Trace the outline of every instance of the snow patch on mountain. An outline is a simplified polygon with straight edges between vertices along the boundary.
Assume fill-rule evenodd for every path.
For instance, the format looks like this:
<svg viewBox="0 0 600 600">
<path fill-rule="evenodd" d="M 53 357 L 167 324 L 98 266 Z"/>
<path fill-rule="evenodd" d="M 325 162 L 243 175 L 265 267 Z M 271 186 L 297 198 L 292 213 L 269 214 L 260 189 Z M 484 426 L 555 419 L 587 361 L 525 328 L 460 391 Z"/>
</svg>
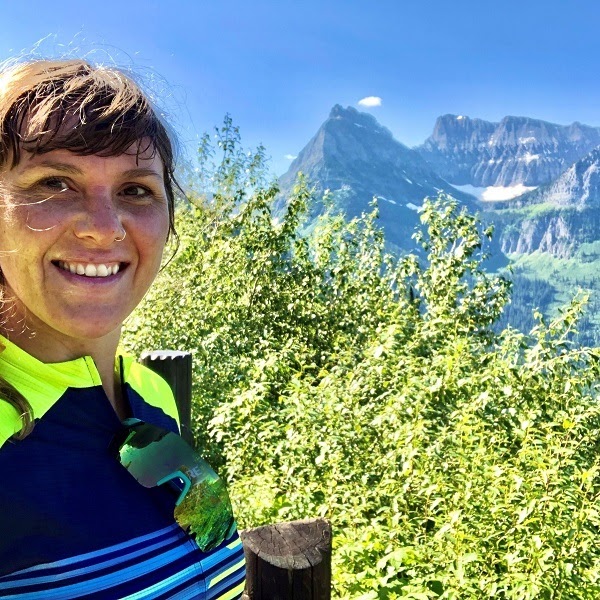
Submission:
<svg viewBox="0 0 600 600">
<path fill-rule="evenodd" d="M 518 159 L 523 161 L 527 164 L 540 159 L 540 155 L 538 154 L 532 154 L 528 152 L 526 154 Z"/>
<path fill-rule="evenodd" d="M 478 187 L 468 184 L 464 185 L 453 185 L 458 190 L 470 194 L 474 196 L 481 201 L 486 202 L 510 200 L 525 193 L 536 189 L 536 186 L 526 186 L 519 184 L 512 186 L 496 186 Z"/>
</svg>

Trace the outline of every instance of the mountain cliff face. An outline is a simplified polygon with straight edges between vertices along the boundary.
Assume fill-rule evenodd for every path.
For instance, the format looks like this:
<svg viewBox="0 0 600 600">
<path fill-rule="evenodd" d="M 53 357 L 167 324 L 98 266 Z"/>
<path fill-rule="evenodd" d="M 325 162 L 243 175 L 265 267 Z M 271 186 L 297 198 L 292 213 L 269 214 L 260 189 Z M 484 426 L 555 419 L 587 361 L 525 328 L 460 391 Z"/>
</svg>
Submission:
<svg viewBox="0 0 600 600">
<path fill-rule="evenodd" d="M 442 177 L 456 185 L 470 184 L 477 187 L 526 185 L 531 186 L 545 185 L 555 179 L 567 168 L 600 144 L 600 129 L 575 122 L 567 127 L 531 118 L 507 116 L 498 123 L 454 115 L 445 115 L 438 118 L 432 135 L 417 150 Z"/>
<path fill-rule="evenodd" d="M 569 207 L 581 210 L 588 208 L 595 208 L 600 209 L 600 148 L 596 148 L 584 157 L 573 164 L 554 181 L 547 185 L 525 194 L 507 203 L 508 207 L 517 207 L 535 204 L 550 204 L 557 207 Z"/>
<path fill-rule="evenodd" d="M 283 197 L 288 195 L 299 172 L 303 172 L 316 189 L 315 197 L 319 198 L 326 189 L 331 191 L 335 206 L 351 217 L 357 216 L 369 209 L 369 204 L 374 196 L 378 197 L 381 222 L 386 232 L 386 240 L 397 247 L 406 249 L 412 246 L 411 236 L 418 221 L 417 210 L 426 196 L 437 196 L 438 192 L 445 191 L 469 206 L 470 210 L 476 210 L 475 200 L 470 195 L 457 191 L 431 169 L 419 153 L 396 141 L 389 130 L 379 124 L 374 117 L 350 107 L 346 108 L 335 105 L 328 118 L 291 165 L 287 173 L 280 178 L 279 182 Z M 324 207 L 318 201 L 310 208 L 313 215 L 321 211 Z"/>
<path fill-rule="evenodd" d="M 600 149 L 595 149 L 570 167 L 552 183 L 509 201 L 492 205 L 491 208 L 495 209 L 490 218 L 498 223 L 501 246 L 505 253 L 529 254 L 535 251 L 546 252 L 560 258 L 570 258 L 582 244 L 591 243 L 600 239 Z"/>
<path fill-rule="evenodd" d="M 499 232 L 499 239 L 502 250 L 507 254 L 529 254 L 538 251 L 550 254 L 558 258 L 571 258 L 582 245 L 597 241 L 600 230 L 600 216 L 596 210 L 587 209 L 582 211 L 570 210 L 558 210 L 550 211 L 540 214 L 505 214 L 493 219 Z"/>
</svg>

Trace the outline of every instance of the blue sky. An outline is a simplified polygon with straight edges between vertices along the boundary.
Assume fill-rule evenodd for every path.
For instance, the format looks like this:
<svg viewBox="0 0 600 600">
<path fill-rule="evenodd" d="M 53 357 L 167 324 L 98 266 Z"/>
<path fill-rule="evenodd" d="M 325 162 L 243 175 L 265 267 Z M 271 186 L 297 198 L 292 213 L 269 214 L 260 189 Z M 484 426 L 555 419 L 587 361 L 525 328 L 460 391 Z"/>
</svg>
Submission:
<svg viewBox="0 0 600 600">
<path fill-rule="evenodd" d="M 86 3 L 79 0 L 0 0 L 0 60 L 31 50 L 41 38 L 40 54 L 88 54 L 94 60 L 131 66 L 153 84 L 188 149 L 193 147 L 198 135 L 220 123 L 227 111 L 241 128 L 244 144 L 252 147 L 262 141 L 272 159 L 272 170 L 280 175 L 291 162 L 284 156 L 297 154 L 328 115 L 333 104 L 353 105 L 366 96 L 381 97 L 381 106 L 366 108 L 402 142 L 411 146 L 422 142 L 431 132 L 437 115 L 451 113 L 496 120 L 508 114 L 534 117 L 563 124 L 576 121 L 600 126 L 600 77 L 597 70 L 600 53 L 600 3 L 595 0 L 503 0 L 497 3 L 484 0 L 369 0 L 277 0 L 107 0 Z"/>
</svg>

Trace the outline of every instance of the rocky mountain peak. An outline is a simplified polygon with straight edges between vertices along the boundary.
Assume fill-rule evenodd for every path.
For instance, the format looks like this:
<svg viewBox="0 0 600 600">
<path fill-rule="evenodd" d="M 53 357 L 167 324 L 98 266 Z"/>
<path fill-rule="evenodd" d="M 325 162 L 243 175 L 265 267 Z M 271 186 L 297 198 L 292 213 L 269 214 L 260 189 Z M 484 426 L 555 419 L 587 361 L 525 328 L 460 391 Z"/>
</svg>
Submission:
<svg viewBox="0 0 600 600">
<path fill-rule="evenodd" d="M 426 196 L 436 196 L 441 191 L 446 191 L 475 210 L 474 198 L 458 191 L 437 175 L 419 154 L 393 138 L 391 131 L 379 124 L 371 114 L 361 112 L 351 107 L 335 105 L 326 120 L 291 165 L 287 173 L 280 178 L 279 183 L 283 199 L 291 191 L 298 173 L 303 172 L 316 190 L 316 201 L 311 210 L 314 216 L 324 208 L 319 202 L 319 196 L 325 190 L 330 190 L 334 197 L 334 204 L 350 218 L 370 210 L 369 206 L 374 196 L 378 198 L 381 220 L 387 232 L 387 238 L 390 243 L 405 249 L 412 246 L 411 236 L 418 221 L 418 209 Z"/>
<path fill-rule="evenodd" d="M 456 148 L 458 142 L 465 142 L 471 145 L 476 146 L 487 141 L 496 124 L 462 115 L 447 114 L 437 118 L 432 134 L 423 145 L 432 149 L 436 148 L 443 149 L 452 149 Z"/>
<path fill-rule="evenodd" d="M 572 165 L 553 182 L 521 196 L 504 204 L 505 208 L 520 207 L 535 204 L 539 204 L 561 208 L 571 208 L 579 211 L 589 208 L 600 209 L 600 148 L 596 148 L 583 158 Z"/>
<path fill-rule="evenodd" d="M 525 185 L 530 186 L 543 185 L 555 179 L 570 165 L 584 156 L 600 143 L 600 129 L 576 123 L 565 126 L 527 117 L 506 116 L 498 123 L 453 115 L 444 115 L 437 120 L 432 135 L 417 149 L 439 174 L 453 184 L 460 185 L 468 184 L 476 187 Z"/>
<path fill-rule="evenodd" d="M 374 133 L 380 134 L 392 138 L 392 134 L 390 130 L 380 124 L 373 115 L 359 111 L 353 107 L 349 106 L 345 108 L 337 103 L 330 112 L 328 120 L 323 124 L 324 128 L 333 123 L 336 126 L 346 126 L 350 128 L 355 127 L 359 129 L 363 128 Z"/>
<path fill-rule="evenodd" d="M 492 218 L 498 226 L 499 240 L 504 253 L 529 254 L 537 251 L 551 254 L 560 258 L 572 258 L 583 244 L 596 242 L 600 237 L 600 148 L 596 148 L 587 155 L 566 169 L 555 181 L 511 200 L 488 205 L 488 209 L 493 211 Z"/>
</svg>

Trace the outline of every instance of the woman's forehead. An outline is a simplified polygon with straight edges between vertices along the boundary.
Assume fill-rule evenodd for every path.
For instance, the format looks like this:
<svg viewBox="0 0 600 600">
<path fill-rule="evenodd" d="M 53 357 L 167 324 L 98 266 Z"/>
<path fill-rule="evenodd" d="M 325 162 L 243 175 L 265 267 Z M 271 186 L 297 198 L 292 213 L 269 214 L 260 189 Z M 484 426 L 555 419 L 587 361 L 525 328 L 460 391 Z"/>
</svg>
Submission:
<svg viewBox="0 0 600 600">
<path fill-rule="evenodd" d="M 115 176 L 140 177 L 151 177 L 164 184 L 164 169 L 162 161 L 158 155 L 149 151 L 139 154 L 135 152 L 136 148 L 134 145 L 129 152 L 112 156 L 104 156 L 96 154 L 83 155 L 62 149 L 53 150 L 40 154 L 33 154 L 29 152 L 22 152 L 20 160 L 12 170 L 16 176 L 21 176 L 33 175 L 38 172 L 45 174 L 50 173 L 67 177 L 93 176 L 111 174 Z"/>
<path fill-rule="evenodd" d="M 44 152 L 38 153 L 22 150 L 17 164 L 14 168 L 18 171 L 39 167 L 56 167 L 62 165 L 66 167 L 71 166 L 74 171 L 94 167 L 101 164 L 109 164 L 121 166 L 122 168 L 151 170 L 163 176 L 164 168 L 163 162 L 151 143 L 141 140 L 130 145 L 125 152 L 118 154 L 107 154 L 103 153 L 91 154 L 84 154 L 73 152 L 67 149 L 59 148 Z"/>
</svg>

